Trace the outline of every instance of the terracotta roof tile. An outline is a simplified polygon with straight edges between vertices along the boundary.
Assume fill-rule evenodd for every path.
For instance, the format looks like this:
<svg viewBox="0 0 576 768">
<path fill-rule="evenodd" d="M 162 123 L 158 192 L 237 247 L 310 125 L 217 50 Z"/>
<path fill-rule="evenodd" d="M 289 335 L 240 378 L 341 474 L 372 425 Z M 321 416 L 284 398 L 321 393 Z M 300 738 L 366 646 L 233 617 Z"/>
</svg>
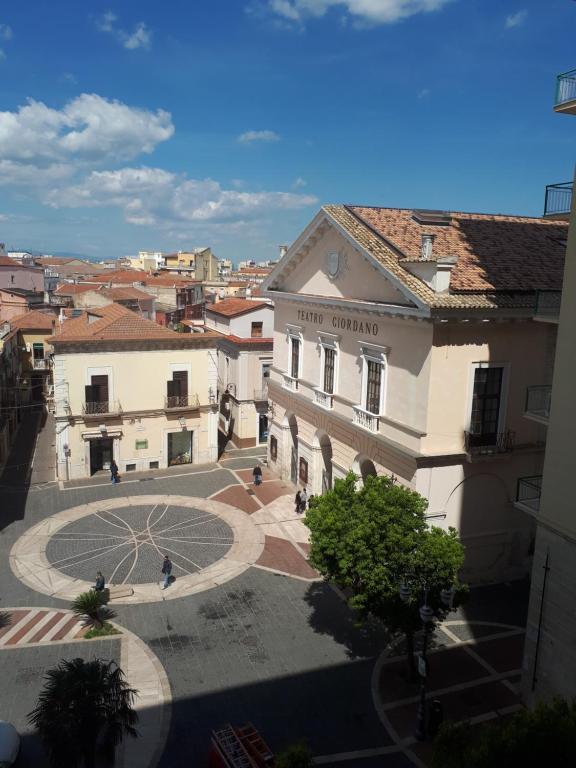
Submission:
<svg viewBox="0 0 576 768">
<path fill-rule="evenodd" d="M 529 308 L 534 307 L 534 292 L 538 290 L 561 290 L 563 265 L 568 225 L 543 219 L 485 214 L 451 213 L 451 224 L 420 224 L 412 219 L 413 210 L 333 205 L 324 207 L 324 211 L 349 233 L 351 237 L 412 291 L 423 302 L 434 308 L 470 309 Z M 422 232 L 434 234 L 433 256 L 457 256 L 457 262 L 452 272 L 449 293 L 437 293 L 402 265 L 403 261 L 416 260 L 419 252 Z"/>
<path fill-rule="evenodd" d="M 93 282 L 104 283 L 109 283 L 113 285 L 132 284 L 137 282 L 152 286 L 184 287 L 200 282 L 181 276 L 177 276 L 169 274 L 156 275 L 140 270 L 117 270 L 105 272 L 93 278 Z"/>
<path fill-rule="evenodd" d="M 53 312 L 42 312 L 35 309 L 30 311 L 10 318 L 9 322 L 12 329 L 25 330 L 46 330 L 51 331 L 53 327 L 53 323 L 57 320 L 57 315 Z"/>
<path fill-rule="evenodd" d="M 65 321 L 56 335 L 52 339 L 53 343 L 69 341 L 126 340 L 177 339 L 180 335 L 143 317 L 119 304 L 111 304 L 103 307 L 83 312 L 80 316 Z"/>
<path fill-rule="evenodd" d="M 228 298 L 211 305 L 206 305 L 206 312 L 217 314 L 228 317 L 232 317 L 244 314 L 261 308 L 271 306 L 266 302 L 261 302 L 249 300 L 241 298 Z"/>
<path fill-rule="evenodd" d="M 122 286 L 118 287 L 109 288 L 103 287 L 99 289 L 99 292 L 115 301 L 119 301 L 132 299 L 137 300 L 150 300 L 154 298 L 150 294 L 131 286 Z"/>
<path fill-rule="evenodd" d="M 83 283 L 79 284 L 75 283 L 65 284 L 59 285 L 53 293 L 60 296 L 70 296 L 85 292 L 91 290 L 97 289 L 98 286 L 91 284 L 87 284 Z"/>
</svg>

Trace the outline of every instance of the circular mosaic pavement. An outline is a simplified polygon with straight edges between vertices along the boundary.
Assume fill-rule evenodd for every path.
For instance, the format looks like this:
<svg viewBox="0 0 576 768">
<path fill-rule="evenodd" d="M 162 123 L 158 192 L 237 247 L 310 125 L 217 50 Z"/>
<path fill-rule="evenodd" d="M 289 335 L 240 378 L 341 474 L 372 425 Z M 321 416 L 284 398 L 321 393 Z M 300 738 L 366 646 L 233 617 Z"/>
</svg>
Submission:
<svg viewBox="0 0 576 768">
<path fill-rule="evenodd" d="M 115 584 L 143 584 L 161 580 L 161 568 L 164 555 L 168 554 L 173 564 L 173 575 L 177 578 L 199 572 L 222 558 L 230 549 L 234 540 L 233 531 L 227 523 L 215 514 L 196 509 L 166 504 L 136 505 L 99 511 L 67 525 L 51 536 L 46 549 L 46 557 L 53 567 L 77 579 L 94 580 L 97 569 L 103 572 L 107 582 Z"/>
<path fill-rule="evenodd" d="M 264 547 L 264 534 L 245 512 L 228 504 L 196 497 L 144 495 L 103 500 L 71 508 L 46 518 L 25 532 L 15 543 L 10 554 L 10 565 L 15 575 L 30 588 L 54 597 L 70 601 L 94 585 L 97 570 L 103 572 L 108 586 L 115 587 L 113 602 L 126 604 L 157 601 L 182 597 L 212 588 L 236 577 L 259 559 Z M 175 581 L 167 590 L 162 590 L 161 566 L 165 553 L 172 559 Z"/>
</svg>

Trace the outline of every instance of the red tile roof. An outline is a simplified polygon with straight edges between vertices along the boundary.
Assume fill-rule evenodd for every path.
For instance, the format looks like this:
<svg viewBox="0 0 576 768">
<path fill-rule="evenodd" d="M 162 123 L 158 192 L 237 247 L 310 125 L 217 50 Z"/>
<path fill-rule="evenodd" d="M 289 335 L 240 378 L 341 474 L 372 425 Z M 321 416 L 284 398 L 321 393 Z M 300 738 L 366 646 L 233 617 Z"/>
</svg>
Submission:
<svg viewBox="0 0 576 768">
<path fill-rule="evenodd" d="M 92 341 L 103 340 L 114 341 L 133 340 L 178 339 L 180 335 L 141 316 L 121 305 L 115 303 L 85 312 L 80 316 L 65 321 L 51 341 L 55 343 L 74 341 Z"/>
<path fill-rule="evenodd" d="M 226 298 L 214 304 L 206 305 L 206 312 L 217 314 L 227 317 L 232 317 L 237 316 L 266 307 L 271 306 L 266 302 L 253 301 L 242 298 Z"/>
<path fill-rule="evenodd" d="M 18 267 L 22 268 L 22 265 L 14 259 L 4 254 L 0 254 L 0 266 Z"/>
<path fill-rule="evenodd" d="M 114 301 L 131 300 L 144 300 L 151 301 L 154 297 L 147 293 L 132 286 L 122 286 L 109 288 L 105 287 L 101 287 L 98 292 L 106 296 Z"/>
<path fill-rule="evenodd" d="M 147 272 L 138 270 L 117 270 L 105 272 L 93 278 L 94 282 L 102 283 L 121 284 L 132 284 L 138 282 L 151 286 L 185 287 L 199 282 L 185 277 L 168 274 L 158 275 L 151 274 Z"/>
<path fill-rule="evenodd" d="M 93 284 L 89 284 L 83 283 L 79 284 L 75 283 L 71 284 L 65 284 L 59 285 L 53 293 L 60 296 L 70 296 L 85 292 L 91 290 L 97 290 L 98 286 Z"/>
<path fill-rule="evenodd" d="M 8 322 L 13 330 L 34 330 L 51 331 L 53 327 L 53 323 L 57 320 L 57 315 L 53 312 L 42 312 L 35 309 L 30 311 L 10 318 Z"/>
<path fill-rule="evenodd" d="M 414 261 L 420 258 L 422 234 L 434 234 L 432 261 L 437 257 L 456 256 L 457 260 L 450 277 L 450 292 L 561 290 L 568 223 L 538 218 L 485 214 L 448 212 L 448 224 L 420 223 L 414 219 L 414 210 L 348 206 L 347 209 L 399 252 L 398 260 L 401 265 L 403 259 Z"/>
</svg>

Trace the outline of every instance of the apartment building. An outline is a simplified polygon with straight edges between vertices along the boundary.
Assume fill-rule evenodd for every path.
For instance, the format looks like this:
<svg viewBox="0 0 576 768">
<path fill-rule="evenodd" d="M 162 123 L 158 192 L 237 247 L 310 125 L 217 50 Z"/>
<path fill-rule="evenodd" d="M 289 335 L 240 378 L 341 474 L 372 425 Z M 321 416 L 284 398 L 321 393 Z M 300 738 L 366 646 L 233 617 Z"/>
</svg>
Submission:
<svg viewBox="0 0 576 768">
<path fill-rule="evenodd" d="M 536 516 L 537 528 L 524 656 L 522 687 L 525 700 L 532 705 L 538 700 L 561 696 L 571 700 L 576 689 L 576 616 L 574 608 L 576 589 L 576 519 L 571 489 L 576 464 L 573 451 L 576 410 L 574 383 L 576 375 L 576 345 L 574 341 L 574 329 L 576 325 L 576 213 L 572 193 L 573 183 L 550 184 L 546 189 L 545 216 L 567 219 L 570 223 L 567 245 L 561 307 L 557 301 L 552 309 L 559 309 L 559 315 L 548 310 L 548 321 L 559 322 L 553 382 L 527 396 L 532 404 L 527 414 L 548 425 L 544 471 L 525 478 L 519 494 L 519 504 L 523 507 L 529 506 Z M 558 76 L 554 110 L 559 113 L 576 115 L 576 69 Z"/>
<path fill-rule="evenodd" d="M 537 321 L 537 297 L 555 294 L 561 289 L 566 224 L 542 219 L 482 214 L 328 205 L 319 212 L 264 282 L 263 291 L 275 304 L 274 355 L 268 394 L 272 411 L 268 449 L 269 462 L 284 478 L 319 494 L 352 468 L 361 479 L 370 474 L 387 474 L 424 495 L 429 501 L 428 516 L 434 524 L 457 527 L 466 548 L 465 576 L 475 583 L 524 576 L 530 567 L 534 532 L 534 515 L 515 506 L 519 478 L 538 475 L 542 469 L 545 426 L 524 417 L 526 387 L 549 384 L 554 356 L 556 326 Z"/>
<path fill-rule="evenodd" d="M 216 334 L 181 335 L 160 326 L 117 304 L 85 311 L 79 317 L 65 320 L 48 340 L 52 346 L 54 358 L 54 389 L 58 475 L 60 479 L 86 477 L 108 468 L 113 457 L 122 473 L 216 460 L 218 427 Z"/>
<path fill-rule="evenodd" d="M 264 301 L 259 303 L 239 298 L 229 298 L 206 307 L 205 323 L 207 328 L 218 333 L 218 383 L 220 408 L 219 423 L 221 431 L 239 447 L 253 446 L 268 441 L 268 383 L 272 361 L 274 314 L 272 307 Z"/>
</svg>

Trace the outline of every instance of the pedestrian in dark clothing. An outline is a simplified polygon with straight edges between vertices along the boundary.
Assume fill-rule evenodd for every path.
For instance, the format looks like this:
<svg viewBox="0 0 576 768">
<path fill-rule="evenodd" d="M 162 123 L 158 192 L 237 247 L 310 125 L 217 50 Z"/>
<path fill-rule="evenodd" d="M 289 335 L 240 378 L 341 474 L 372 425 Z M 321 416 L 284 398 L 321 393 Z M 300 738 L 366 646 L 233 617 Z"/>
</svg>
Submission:
<svg viewBox="0 0 576 768">
<path fill-rule="evenodd" d="M 300 514 L 301 510 L 301 506 L 302 502 L 301 497 L 301 492 L 297 491 L 294 502 L 295 504 L 295 512 L 296 514 Z"/>
<path fill-rule="evenodd" d="M 165 555 L 162 567 L 162 574 L 164 574 L 163 589 L 165 589 L 169 586 L 170 582 L 170 578 L 172 571 L 172 563 L 168 555 Z"/>
<path fill-rule="evenodd" d="M 253 472 L 254 484 L 257 486 L 261 484 L 262 480 L 262 471 L 261 467 L 258 464 L 254 467 Z"/>
<path fill-rule="evenodd" d="M 113 460 L 112 460 L 110 465 L 111 479 L 112 484 L 116 484 L 118 481 L 118 467 L 115 461 Z"/>
<path fill-rule="evenodd" d="M 306 489 L 307 488 L 303 488 L 301 494 L 300 493 L 301 503 L 301 513 L 305 513 L 307 506 L 308 499 L 308 495 Z"/>
<path fill-rule="evenodd" d="M 95 591 L 100 592 L 104 591 L 105 587 L 105 579 L 103 575 L 99 570 L 97 574 L 96 582 L 94 588 Z"/>
</svg>

